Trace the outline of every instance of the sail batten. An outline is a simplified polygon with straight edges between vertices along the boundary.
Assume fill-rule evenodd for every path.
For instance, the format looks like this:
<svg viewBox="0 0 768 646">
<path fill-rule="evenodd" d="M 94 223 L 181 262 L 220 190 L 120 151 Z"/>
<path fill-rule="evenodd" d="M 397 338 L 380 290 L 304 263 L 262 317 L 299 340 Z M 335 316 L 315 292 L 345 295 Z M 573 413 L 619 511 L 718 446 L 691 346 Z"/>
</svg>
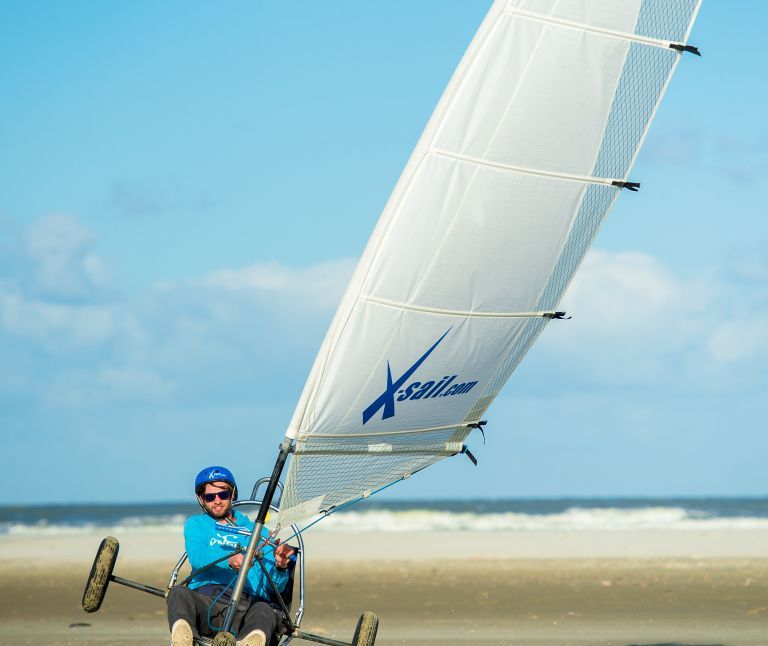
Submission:
<svg viewBox="0 0 768 646">
<path fill-rule="evenodd" d="M 543 14 L 511 8 L 504 9 L 504 14 L 518 16 L 523 18 L 547 23 L 564 27 L 597 34 L 622 40 L 634 42 L 657 47 L 664 49 L 668 49 L 673 44 L 678 44 L 673 41 L 652 38 L 639 35 L 635 33 L 622 32 L 593 26 L 590 25 L 557 18 Z"/>
<path fill-rule="evenodd" d="M 386 436 L 402 435 L 406 434 L 411 435 L 422 433 L 428 433 L 436 431 L 454 430 L 459 427 L 476 428 L 477 424 L 481 421 L 479 418 L 474 420 L 466 420 L 460 423 L 456 423 L 425 428 L 410 428 L 402 430 L 391 430 L 366 432 L 362 431 L 345 433 L 344 437 L 352 437 L 356 438 Z M 338 435 L 317 433 L 312 433 L 312 439 L 338 439 Z"/>
<path fill-rule="evenodd" d="M 555 318 L 558 313 L 554 310 L 523 312 L 501 312 L 470 310 L 452 310 L 423 306 L 413 303 L 407 303 L 390 300 L 368 295 L 361 295 L 359 300 L 397 309 L 408 310 L 446 316 L 461 317 L 517 318 Z"/>
<path fill-rule="evenodd" d="M 605 185 L 610 186 L 616 186 L 617 179 L 592 176 L 583 176 L 565 173 L 559 173 L 533 168 L 528 168 L 497 162 L 491 160 L 474 157 L 445 150 L 435 149 L 431 153 L 441 156 L 458 160 L 459 161 L 478 166 L 483 166 L 516 173 L 523 173 L 564 180 L 584 183 Z"/>
<path fill-rule="evenodd" d="M 463 445 L 457 442 L 449 442 L 431 448 L 415 447 L 411 448 L 392 445 L 370 444 L 366 446 L 348 447 L 334 445 L 322 448 L 316 446 L 302 447 L 295 450 L 294 455 L 336 456 L 368 455 L 374 453 L 385 453 L 389 455 L 421 455 L 444 456 L 453 456 L 462 451 Z"/>
<path fill-rule="evenodd" d="M 700 0 L 496 0 L 449 83 L 392 194 L 367 245 L 318 354 L 286 435 L 296 442 L 278 518 L 281 524 L 295 522 L 353 499 L 456 453 L 550 320 L 559 316 L 557 305 L 625 183 L 661 98 L 682 55 L 668 44 L 686 40 Z"/>
</svg>

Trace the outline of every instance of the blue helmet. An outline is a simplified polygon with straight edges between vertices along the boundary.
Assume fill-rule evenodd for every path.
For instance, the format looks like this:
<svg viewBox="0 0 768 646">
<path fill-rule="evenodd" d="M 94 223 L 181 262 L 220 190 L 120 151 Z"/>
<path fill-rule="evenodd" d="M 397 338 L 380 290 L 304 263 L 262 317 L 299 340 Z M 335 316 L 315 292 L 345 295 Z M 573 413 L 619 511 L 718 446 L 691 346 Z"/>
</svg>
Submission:
<svg viewBox="0 0 768 646">
<path fill-rule="evenodd" d="M 199 495 L 206 484 L 214 482 L 224 482 L 230 485 L 233 489 L 233 500 L 237 500 L 237 487 L 235 479 L 231 471 L 224 467 L 220 466 L 210 466 L 200 471 L 195 479 L 195 493 Z"/>
</svg>

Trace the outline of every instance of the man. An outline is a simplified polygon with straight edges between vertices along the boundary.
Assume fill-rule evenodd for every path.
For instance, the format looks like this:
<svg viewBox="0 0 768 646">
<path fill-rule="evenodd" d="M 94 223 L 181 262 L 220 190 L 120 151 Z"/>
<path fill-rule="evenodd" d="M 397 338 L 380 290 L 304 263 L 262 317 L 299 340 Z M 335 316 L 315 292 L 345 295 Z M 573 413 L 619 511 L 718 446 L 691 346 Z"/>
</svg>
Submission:
<svg viewBox="0 0 768 646">
<path fill-rule="evenodd" d="M 184 525 L 185 546 L 191 567 L 198 569 L 231 552 L 239 546 L 246 547 L 249 539 L 242 529 L 251 531 L 254 525 L 245 515 L 232 508 L 232 502 L 237 499 L 237 487 L 233 474 L 222 466 L 211 466 L 201 471 L 195 479 L 195 491 L 199 505 L 204 513 L 189 518 Z M 244 554 L 239 552 L 194 576 L 188 587 L 175 585 L 168 595 L 168 616 L 172 646 L 192 646 L 194 639 L 203 636 L 212 637 L 223 624 L 235 580 L 244 560 Z M 278 623 L 281 613 L 277 604 L 271 601 L 272 589 L 258 564 L 254 564 L 248 573 L 243 593 L 234 615 L 231 630 L 239 639 L 238 646 L 264 646 L 269 643 Z M 289 579 L 289 563 L 295 549 L 286 544 L 280 544 L 275 548 L 268 544 L 261 547 L 263 562 L 277 588 L 282 592 Z M 262 538 L 267 538 L 267 531 L 262 529 Z"/>
</svg>

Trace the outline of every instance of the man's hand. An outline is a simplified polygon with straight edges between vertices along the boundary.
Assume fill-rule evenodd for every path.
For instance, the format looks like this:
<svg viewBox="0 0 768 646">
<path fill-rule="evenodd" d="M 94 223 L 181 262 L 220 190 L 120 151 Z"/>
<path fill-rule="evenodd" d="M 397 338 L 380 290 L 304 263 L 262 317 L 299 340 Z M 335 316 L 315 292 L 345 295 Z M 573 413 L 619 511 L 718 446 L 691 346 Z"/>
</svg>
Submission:
<svg viewBox="0 0 768 646">
<path fill-rule="evenodd" d="M 231 569 L 238 570 L 241 568 L 244 560 L 244 554 L 240 553 L 231 556 L 228 560 L 229 566 Z"/>
<path fill-rule="evenodd" d="M 296 550 L 294 547 L 286 543 L 283 543 L 276 546 L 274 554 L 276 567 L 280 569 L 286 569 L 288 566 L 290 561 L 290 557 L 295 554 Z"/>
</svg>

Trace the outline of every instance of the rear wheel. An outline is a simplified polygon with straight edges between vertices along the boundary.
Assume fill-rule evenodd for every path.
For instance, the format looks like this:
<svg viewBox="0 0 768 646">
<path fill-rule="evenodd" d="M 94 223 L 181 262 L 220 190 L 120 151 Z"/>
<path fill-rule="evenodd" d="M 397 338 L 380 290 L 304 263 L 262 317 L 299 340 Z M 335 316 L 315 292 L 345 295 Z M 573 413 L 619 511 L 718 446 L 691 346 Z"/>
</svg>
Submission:
<svg viewBox="0 0 768 646">
<path fill-rule="evenodd" d="M 360 616 L 352 642 L 353 646 L 373 646 L 376 638 L 378 628 L 379 620 L 376 614 L 367 610 Z"/>
<path fill-rule="evenodd" d="M 89 613 L 96 612 L 100 607 L 104 599 L 117 557 L 119 548 L 118 540 L 114 537 L 110 536 L 103 539 L 97 551 L 85 588 L 82 600 L 82 606 L 85 612 Z"/>
</svg>

